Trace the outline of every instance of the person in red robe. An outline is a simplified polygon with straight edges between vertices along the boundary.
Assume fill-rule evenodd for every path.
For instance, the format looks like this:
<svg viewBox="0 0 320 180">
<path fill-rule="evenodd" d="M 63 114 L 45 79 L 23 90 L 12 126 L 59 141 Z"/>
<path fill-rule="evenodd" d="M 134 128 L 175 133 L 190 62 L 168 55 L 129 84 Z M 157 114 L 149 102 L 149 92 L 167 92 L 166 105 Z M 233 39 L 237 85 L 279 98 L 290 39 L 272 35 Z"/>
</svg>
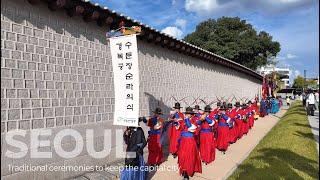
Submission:
<svg viewBox="0 0 320 180">
<path fill-rule="evenodd" d="M 200 156 L 194 136 L 194 132 L 196 131 L 197 127 L 196 118 L 194 118 L 195 112 L 194 112 L 192 107 L 187 107 L 185 113 L 185 117 L 183 121 L 179 121 L 178 123 L 178 127 L 181 131 L 181 136 L 179 141 L 178 158 L 179 173 L 185 178 L 183 179 L 188 179 L 193 176 L 195 172 L 202 173 L 202 169 Z"/>
<path fill-rule="evenodd" d="M 248 108 L 247 106 L 248 112 L 248 121 L 249 129 L 250 129 L 252 128 L 254 124 L 254 120 L 255 108 L 250 100 L 249 102 L 248 100 Z"/>
<path fill-rule="evenodd" d="M 168 130 L 169 140 L 169 151 L 173 156 L 175 158 L 177 157 L 178 145 L 178 140 L 180 137 L 180 131 L 178 127 L 179 121 L 182 121 L 184 118 L 183 112 L 182 114 L 180 110 L 183 107 L 181 107 L 179 102 L 176 102 L 174 107 L 174 110 L 170 116 L 169 119 L 171 123 Z"/>
<path fill-rule="evenodd" d="M 145 122 L 150 128 L 150 129 L 148 132 L 149 135 L 148 140 L 148 162 L 147 162 L 150 166 L 159 165 L 164 161 L 163 156 L 163 152 L 161 142 L 160 144 L 161 132 L 163 127 L 164 121 L 160 116 L 162 114 L 162 110 L 160 108 L 156 108 L 154 112 L 152 113 L 154 113 L 153 117 L 149 119 Z"/>
<path fill-rule="evenodd" d="M 216 114 L 220 113 L 220 109 L 221 103 L 219 100 L 217 103 L 217 107 L 212 111 L 211 111 L 210 115 L 211 117 L 215 117 Z M 217 138 L 218 121 L 217 119 L 214 119 L 215 123 L 213 127 L 213 129 L 214 137 Z"/>
<path fill-rule="evenodd" d="M 243 119 L 242 128 L 242 133 L 243 135 L 247 135 L 247 134 L 249 130 L 249 112 L 247 106 L 247 105 L 245 102 L 242 106 L 242 121 Z"/>
<path fill-rule="evenodd" d="M 236 142 L 238 137 L 238 130 L 235 123 L 236 119 L 235 118 L 236 114 L 235 112 L 235 108 L 233 108 L 232 103 L 228 103 L 228 109 L 226 113 L 231 119 L 229 129 L 229 143 L 231 144 Z"/>
<path fill-rule="evenodd" d="M 208 106 L 205 106 L 204 113 L 197 122 L 200 127 L 200 151 L 201 159 L 206 165 L 214 161 L 215 159 L 215 151 L 216 145 L 214 136 L 213 131 L 213 126 L 215 123 L 214 118 L 215 117 L 210 115 L 211 109 L 210 105 L 206 105 Z"/>
<path fill-rule="evenodd" d="M 243 109 L 242 111 L 240 102 L 237 101 L 235 104 L 235 107 L 237 108 L 233 109 L 235 116 L 234 119 L 235 117 L 235 126 L 237 129 L 237 138 L 239 139 L 243 136 L 242 127 L 243 122 L 242 117 Z"/>
<path fill-rule="evenodd" d="M 223 152 L 224 155 L 227 149 L 229 145 L 229 127 L 228 123 L 231 121 L 230 117 L 226 115 L 227 106 L 223 105 L 220 107 L 220 113 L 216 114 L 214 118 L 218 120 L 217 139 L 216 141 L 217 145 L 217 149 Z"/>
<path fill-rule="evenodd" d="M 195 105 L 194 109 L 193 107 L 195 113 L 196 113 L 194 117 L 195 118 L 197 118 L 196 121 L 200 120 L 200 119 L 203 114 L 202 110 L 199 105 Z M 200 133 L 200 127 L 198 124 L 198 127 L 194 134 L 195 139 L 198 146 L 199 148 L 200 142 L 200 135 L 199 137 Z"/>
</svg>

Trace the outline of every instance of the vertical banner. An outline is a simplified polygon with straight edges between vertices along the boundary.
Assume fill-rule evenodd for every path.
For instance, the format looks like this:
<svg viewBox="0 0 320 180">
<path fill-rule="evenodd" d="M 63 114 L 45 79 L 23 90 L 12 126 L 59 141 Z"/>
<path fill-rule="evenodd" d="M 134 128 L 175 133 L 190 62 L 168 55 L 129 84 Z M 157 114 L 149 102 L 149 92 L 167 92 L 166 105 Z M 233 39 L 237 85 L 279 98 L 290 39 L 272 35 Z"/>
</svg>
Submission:
<svg viewBox="0 0 320 180">
<path fill-rule="evenodd" d="M 139 76 L 138 61 L 137 44 L 136 35 L 130 35 L 126 36 L 122 36 L 118 37 L 110 38 L 110 47 L 111 51 L 113 72 L 114 80 L 115 104 L 114 113 L 114 125 L 131 126 L 138 126 L 139 106 Z"/>
</svg>

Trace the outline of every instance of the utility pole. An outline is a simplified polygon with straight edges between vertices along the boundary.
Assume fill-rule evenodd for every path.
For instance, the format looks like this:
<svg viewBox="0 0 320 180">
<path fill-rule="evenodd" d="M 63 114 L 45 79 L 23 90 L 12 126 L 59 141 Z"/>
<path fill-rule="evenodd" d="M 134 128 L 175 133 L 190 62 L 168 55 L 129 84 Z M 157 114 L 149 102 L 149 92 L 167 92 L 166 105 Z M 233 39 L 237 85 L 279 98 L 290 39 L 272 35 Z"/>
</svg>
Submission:
<svg viewBox="0 0 320 180">
<path fill-rule="evenodd" d="M 306 70 L 304 70 L 304 79 L 303 88 L 303 92 L 305 90 L 306 82 Z"/>
</svg>

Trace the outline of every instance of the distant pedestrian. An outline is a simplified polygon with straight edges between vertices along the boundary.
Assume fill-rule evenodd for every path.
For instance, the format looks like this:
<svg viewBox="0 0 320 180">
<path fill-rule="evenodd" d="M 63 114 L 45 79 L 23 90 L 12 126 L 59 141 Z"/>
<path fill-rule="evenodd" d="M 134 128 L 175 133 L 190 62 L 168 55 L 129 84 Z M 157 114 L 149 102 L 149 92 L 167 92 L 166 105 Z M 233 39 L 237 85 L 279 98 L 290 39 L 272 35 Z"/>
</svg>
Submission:
<svg viewBox="0 0 320 180">
<path fill-rule="evenodd" d="M 286 100 L 287 106 L 290 106 L 290 99 L 287 95 Z"/>
<path fill-rule="evenodd" d="M 319 110 L 319 91 L 318 93 L 319 90 L 315 92 L 316 108 L 317 109 Z"/>
<path fill-rule="evenodd" d="M 307 114 L 313 116 L 314 116 L 315 104 L 316 99 L 314 94 L 311 89 L 310 91 L 309 89 L 309 93 L 306 99 L 307 107 Z"/>
<path fill-rule="evenodd" d="M 305 92 L 303 92 L 302 97 L 303 107 L 306 107 L 306 99 L 307 97 Z"/>
</svg>

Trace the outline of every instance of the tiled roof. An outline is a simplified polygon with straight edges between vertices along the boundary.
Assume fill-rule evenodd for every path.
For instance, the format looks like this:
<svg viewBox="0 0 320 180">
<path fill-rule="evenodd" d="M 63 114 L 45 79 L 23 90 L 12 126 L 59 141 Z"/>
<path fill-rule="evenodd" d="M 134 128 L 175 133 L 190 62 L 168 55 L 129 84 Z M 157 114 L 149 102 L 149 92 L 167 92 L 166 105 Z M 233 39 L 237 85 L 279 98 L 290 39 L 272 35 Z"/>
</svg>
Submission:
<svg viewBox="0 0 320 180">
<path fill-rule="evenodd" d="M 99 18 L 100 22 L 105 22 L 107 17 L 112 17 L 112 23 L 108 26 L 116 28 L 120 21 L 124 21 L 127 27 L 130 23 L 130 25 L 134 25 L 141 26 L 141 33 L 138 38 L 149 41 L 176 51 L 208 61 L 228 67 L 249 75 L 261 81 L 262 81 L 263 77 L 259 74 L 252 70 L 242 65 L 223 57 L 181 40 L 178 39 L 170 35 L 163 33 L 156 29 L 131 18 L 131 17 L 120 14 L 113 10 L 111 10 L 107 7 L 93 2 L 89 0 L 64 0 L 69 3 L 69 9 L 71 9 L 70 4 L 85 6 L 87 11 L 91 13 L 96 10 L 101 15 Z M 56 3 L 56 0 L 46 0 L 49 4 Z M 40 0 L 27 0 L 30 2 L 38 1 Z M 67 8 L 63 7 L 54 7 L 57 8 Z M 52 10 L 53 8 L 48 7 Z"/>
</svg>

